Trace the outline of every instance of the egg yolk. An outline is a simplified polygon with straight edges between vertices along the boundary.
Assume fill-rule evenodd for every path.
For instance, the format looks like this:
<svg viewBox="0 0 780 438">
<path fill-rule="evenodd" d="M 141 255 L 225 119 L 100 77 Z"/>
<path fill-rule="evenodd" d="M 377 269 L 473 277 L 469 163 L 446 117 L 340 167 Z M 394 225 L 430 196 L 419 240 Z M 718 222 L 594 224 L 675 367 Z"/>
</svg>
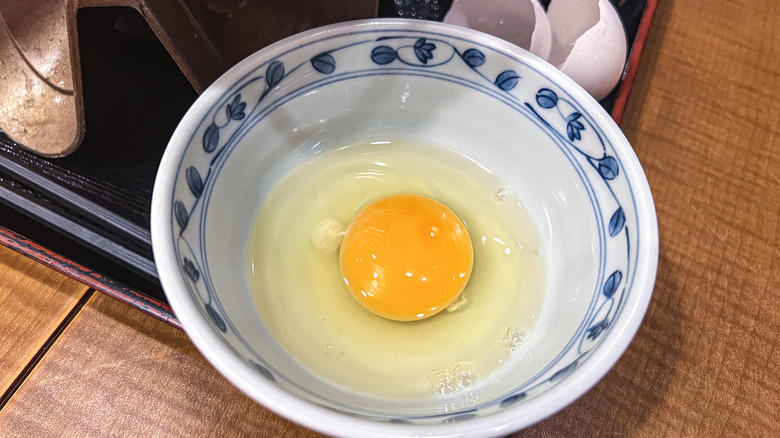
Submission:
<svg viewBox="0 0 780 438">
<path fill-rule="evenodd" d="M 379 316 L 398 321 L 411 321 L 429 317 L 443 310 L 457 298 L 464 288 L 471 274 L 473 262 L 473 248 L 466 226 L 455 213 L 443 204 L 427 197 L 413 194 L 400 194 L 382 198 L 364 207 L 349 224 L 341 246 L 339 257 L 341 274 L 352 296 L 364 307 Z"/>
</svg>

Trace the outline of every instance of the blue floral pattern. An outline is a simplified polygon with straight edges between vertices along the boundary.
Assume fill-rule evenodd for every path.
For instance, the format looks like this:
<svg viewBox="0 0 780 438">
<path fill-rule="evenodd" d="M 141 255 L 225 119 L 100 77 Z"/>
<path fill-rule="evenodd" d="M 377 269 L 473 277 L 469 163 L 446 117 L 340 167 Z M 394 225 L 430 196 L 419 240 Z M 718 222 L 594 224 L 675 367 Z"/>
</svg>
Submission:
<svg viewBox="0 0 780 438">
<path fill-rule="evenodd" d="M 483 410 L 500 409 L 523 402 L 568 376 L 584 363 L 619 313 L 627 292 L 627 277 L 631 272 L 633 234 L 622 202 L 613 189 L 614 184 L 624 184 L 620 164 L 588 112 L 551 81 L 532 95 L 525 95 L 524 87 L 516 87 L 523 79 L 522 73 L 545 77 L 517 58 L 507 65 L 507 58 L 482 45 L 440 35 L 416 32 L 412 35 L 373 35 L 367 32 L 364 41 L 318 49 L 306 62 L 295 61 L 288 70 L 284 55 L 260 67 L 255 74 L 227 91 L 202 122 L 198 145 L 209 159 L 187 167 L 180 176 L 180 182 L 187 190 L 187 197 L 179 190 L 172 206 L 179 243 L 180 266 L 194 295 L 200 296 L 205 314 L 218 330 L 243 343 L 246 348 L 238 352 L 253 367 L 270 380 L 278 382 L 285 378 L 255 353 L 237 332 L 218 301 L 211 285 L 204 255 L 201 230 L 190 230 L 202 200 L 208 196 L 211 180 L 218 171 L 218 163 L 234 146 L 238 137 L 255 123 L 259 114 L 270 109 L 263 104 L 277 87 L 289 80 L 306 81 L 312 89 L 321 81 L 337 75 L 342 67 L 339 62 L 340 53 L 359 50 L 373 65 L 360 73 L 393 74 L 393 70 L 434 72 L 439 68 L 457 62 L 463 67 L 460 73 L 470 86 L 479 87 L 490 95 L 500 94 L 514 104 L 517 110 L 530 119 L 536 120 L 563 149 L 581 158 L 600 179 L 612 199 L 599 205 L 598 215 L 604 237 L 603 252 L 623 251 L 625 255 L 615 267 L 602 266 L 598 286 L 583 327 L 570 343 L 571 348 L 560 355 L 558 360 L 522 386 L 491 402 L 485 402 L 473 411 L 417 417 L 389 418 L 380 413 L 354 411 L 354 415 L 400 422 L 458 421 L 480 415 Z M 599 145 L 597 151 L 581 147 L 587 136 L 589 144 Z"/>
</svg>

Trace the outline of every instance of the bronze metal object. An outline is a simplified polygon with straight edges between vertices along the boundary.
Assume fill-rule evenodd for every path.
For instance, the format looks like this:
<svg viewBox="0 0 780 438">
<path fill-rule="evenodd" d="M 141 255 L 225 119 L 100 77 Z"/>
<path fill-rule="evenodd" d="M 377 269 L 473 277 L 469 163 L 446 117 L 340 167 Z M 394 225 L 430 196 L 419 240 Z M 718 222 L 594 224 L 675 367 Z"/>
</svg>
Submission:
<svg viewBox="0 0 780 438">
<path fill-rule="evenodd" d="M 84 135 L 85 126 L 76 20 L 78 9 L 88 7 L 131 7 L 141 14 L 197 92 L 201 92 L 229 67 L 268 44 L 295 33 L 322 25 L 355 19 L 375 17 L 377 13 L 377 0 L 287 0 L 274 2 L 257 0 L 0 0 L 0 128 L 17 143 L 42 156 L 51 157 L 66 156 L 77 149 Z"/>
</svg>

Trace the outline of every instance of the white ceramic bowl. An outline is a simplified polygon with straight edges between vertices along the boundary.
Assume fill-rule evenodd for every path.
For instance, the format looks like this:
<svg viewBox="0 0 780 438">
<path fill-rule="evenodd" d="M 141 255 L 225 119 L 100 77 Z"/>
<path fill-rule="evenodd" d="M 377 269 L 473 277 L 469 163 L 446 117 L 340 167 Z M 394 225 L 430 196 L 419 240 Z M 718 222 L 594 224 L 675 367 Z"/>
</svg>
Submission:
<svg viewBox="0 0 780 438">
<path fill-rule="evenodd" d="M 624 136 L 605 111 L 577 85 L 548 64 L 521 49 L 485 34 L 437 23 L 393 19 L 350 22 L 309 31 L 267 47 L 231 69 L 204 92 L 177 127 L 163 158 L 153 192 L 152 233 L 155 260 L 167 298 L 189 337 L 213 366 L 238 388 L 273 411 L 304 426 L 335 436 L 419 436 L 504 435 L 533 424 L 563 408 L 587 391 L 614 365 L 636 333 L 650 300 L 656 272 L 658 248 L 657 223 L 651 194 L 640 164 Z M 450 148 L 478 162 L 513 187 L 522 188 L 524 200 L 544 242 L 547 269 L 544 305 L 530 340 L 534 352 L 524 362 L 509 362 L 474 390 L 471 404 L 436 396 L 407 402 L 357 394 L 331 385 L 286 354 L 267 331 L 250 294 L 246 270 L 246 242 L 258 207 L 275 180 L 322 151 L 399 132 L 405 137 Z"/>
</svg>

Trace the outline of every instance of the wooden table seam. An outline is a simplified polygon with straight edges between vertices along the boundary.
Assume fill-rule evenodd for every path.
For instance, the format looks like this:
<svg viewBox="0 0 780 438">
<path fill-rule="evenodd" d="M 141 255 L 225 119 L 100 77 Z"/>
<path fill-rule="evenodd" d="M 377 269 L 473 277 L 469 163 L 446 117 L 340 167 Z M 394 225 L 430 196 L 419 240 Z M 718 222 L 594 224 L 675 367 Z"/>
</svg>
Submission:
<svg viewBox="0 0 780 438">
<path fill-rule="evenodd" d="M 92 288 L 88 288 L 58 325 L 52 332 L 38 350 L 21 370 L 6 390 L 0 397 L 0 413 L 17 391 L 23 384 L 38 364 L 75 318 L 81 311 L 96 291 Z"/>
</svg>

